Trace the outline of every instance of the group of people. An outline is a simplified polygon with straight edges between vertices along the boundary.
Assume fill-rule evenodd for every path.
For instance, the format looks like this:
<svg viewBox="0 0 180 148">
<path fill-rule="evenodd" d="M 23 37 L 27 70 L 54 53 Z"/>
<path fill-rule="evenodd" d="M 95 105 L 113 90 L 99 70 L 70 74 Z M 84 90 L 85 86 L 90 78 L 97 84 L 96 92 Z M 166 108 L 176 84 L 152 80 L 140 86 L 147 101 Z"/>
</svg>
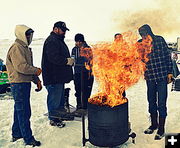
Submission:
<svg viewBox="0 0 180 148">
<path fill-rule="evenodd" d="M 7 54 L 6 63 L 8 74 L 9 80 L 11 84 L 11 89 L 15 104 L 14 105 L 14 121 L 12 127 L 12 142 L 16 141 L 21 138 L 23 138 L 26 145 L 39 146 L 41 145 L 41 142 L 36 140 L 32 134 L 32 131 L 30 125 L 31 110 L 30 103 L 30 99 L 31 81 L 35 83 L 37 87 L 36 91 L 40 91 L 42 88 L 41 80 L 37 77 L 42 73 L 43 83 L 48 92 L 47 99 L 48 119 L 49 118 L 51 126 L 57 126 L 61 128 L 65 126 L 63 119 L 70 120 L 72 116 L 80 116 L 86 112 L 87 112 L 87 106 L 88 98 L 90 97 L 94 78 L 91 74 L 91 70 L 87 70 L 85 67 L 85 63 L 89 63 L 88 58 L 80 55 L 82 48 L 87 48 L 87 50 L 91 50 L 90 46 L 88 46 L 84 38 L 84 35 L 79 33 L 75 35 L 75 46 L 72 50 L 72 54 L 71 56 L 69 50 L 64 40 L 66 31 L 70 31 L 69 30 L 64 22 L 60 21 L 54 24 L 52 31 L 45 41 L 43 47 L 42 59 L 41 64 L 41 68 L 35 67 L 33 64 L 31 47 L 30 49 L 29 45 L 31 44 L 34 30 L 30 28 L 25 25 L 16 25 L 15 31 L 16 39 L 14 43 L 10 48 Z M 65 101 L 64 96 L 64 87 L 65 83 L 68 83 L 72 80 L 74 80 L 75 90 L 76 91 L 75 95 L 77 99 L 77 109 L 72 113 L 68 113 L 64 105 Z M 58 119 L 52 116 L 55 112 L 59 112 L 62 117 Z M 83 96 L 81 96 L 81 91 L 83 91 Z M 74 67 L 74 75 L 73 72 L 72 67 Z"/>
<path fill-rule="evenodd" d="M 24 25 L 17 25 L 15 29 L 16 40 L 9 50 L 7 55 L 6 64 L 11 85 L 11 88 L 15 103 L 14 106 L 14 120 L 12 128 L 12 141 L 15 141 L 23 137 L 26 145 L 39 146 L 42 144 L 33 137 L 30 125 L 31 110 L 30 105 L 30 99 L 31 81 L 37 85 L 36 91 L 40 91 L 42 88 L 41 80 L 37 77 L 42 73 L 43 83 L 48 92 L 47 99 L 47 106 L 49 115 L 50 125 L 54 126 L 63 127 L 66 125 L 62 120 L 54 118 L 50 115 L 55 111 L 61 112 L 66 118 L 70 118 L 72 114 L 68 114 L 64 106 L 64 85 L 74 79 L 75 90 L 75 94 L 77 101 L 76 112 L 75 110 L 74 115 L 78 115 L 83 112 L 86 112 L 88 99 L 90 97 L 94 78 L 91 74 L 91 69 L 85 69 L 85 63 L 89 63 L 88 58 L 81 55 L 81 50 L 85 48 L 91 50 L 90 46 L 86 42 L 83 35 L 79 33 L 75 35 L 75 46 L 70 54 L 69 50 L 64 40 L 66 31 L 69 31 L 64 22 L 60 21 L 54 24 L 52 31 L 45 41 L 43 47 L 41 68 L 33 66 L 31 49 L 29 46 L 32 40 L 34 30 Z M 172 63 L 170 55 L 167 45 L 163 37 L 154 35 L 149 25 L 145 24 L 139 28 L 139 34 L 143 38 L 137 42 L 142 42 L 149 34 L 152 38 L 152 51 L 148 56 L 149 60 L 146 64 L 145 78 L 147 85 L 147 95 L 149 106 L 149 111 L 151 119 L 151 124 L 149 128 L 143 132 L 146 134 L 152 134 L 157 128 L 158 130 L 154 140 L 160 140 L 164 135 L 165 120 L 167 115 L 167 109 L 166 105 L 167 97 L 167 84 L 172 81 Z M 115 34 L 115 41 L 122 41 L 122 35 L 120 34 Z M 124 91 L 123 96 L 127 95 Z M 74 74 L 73 71 L 73 66 L 74 68 Z"/>
</svg>

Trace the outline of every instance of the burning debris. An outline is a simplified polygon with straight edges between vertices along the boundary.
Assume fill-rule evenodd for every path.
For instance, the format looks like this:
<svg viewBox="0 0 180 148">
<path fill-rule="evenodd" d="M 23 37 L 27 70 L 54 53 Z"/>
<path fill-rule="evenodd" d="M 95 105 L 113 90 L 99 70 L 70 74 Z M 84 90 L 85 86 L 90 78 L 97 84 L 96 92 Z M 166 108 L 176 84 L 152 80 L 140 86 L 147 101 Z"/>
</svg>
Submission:
<svg viewBox="0 0 180 148">
<path fill-rule="evenodd" d="M 105 105 L 113 107 L 127 102 L 127 98 L 123 97 L 122 93 L 138 81 L 144 72 L 145 70 L 145 63 L 148 61 L 147 54 L 151 52 L 151 44 L 152 40 L 150 36 L 141 42 L 142 43 L 137 42 L 137 36 L 131 32 L 123 33 L 123 40 L 118 42 L 107 43 L 97 44 L 92 48 L 93 52 L 93 65 L 92 69 L 93 73 L 97 80 L 99 84 L 99 92 L 93 96 L 89 99 L 89 103 L 94 104 L 101 105 L 99 106 Z M 87 55 L 88 50 L 84 49 L 82 54 Z M 89 61 L 92 66 L 92 56 Z"/>
</svg>

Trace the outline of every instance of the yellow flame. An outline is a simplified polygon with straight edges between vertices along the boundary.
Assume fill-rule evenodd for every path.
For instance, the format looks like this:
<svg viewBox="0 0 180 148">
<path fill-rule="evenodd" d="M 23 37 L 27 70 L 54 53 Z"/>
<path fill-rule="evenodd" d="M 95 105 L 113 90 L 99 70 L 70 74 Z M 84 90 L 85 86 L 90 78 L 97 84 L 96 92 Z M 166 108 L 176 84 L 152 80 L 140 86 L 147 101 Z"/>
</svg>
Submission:
<svg viewBox="0 0 180 148">
<path fill-rule="evenodd" d="M 107 105 L 113 107 L 127 102 L 127 98 L 123 97 L 122 93 L 138 81 L 143 74 L 145 70 L 145 63 L 148 61 L 147 54 L 151 52 L 152 43 L 152 39 L 149 35 L 141 42 L 137 42 L 137 36 L 131 32 L 127 32 L 123 34 L 124 40 L 117 42 L 97 44 L 93 46 L 92 50 L 93 52 L 93 59 L 89 60 L 90 64 L 93 61 L 92 71 L 97 80 L 99 84 L 99 92 L 91 97 L 88 101 L 93 104 L 103 105 Z M 84 56 L 88 57 L 86 49 L 84 50 Z M 90 66 L 86 67 L 91 68 Z"/>
</svg>

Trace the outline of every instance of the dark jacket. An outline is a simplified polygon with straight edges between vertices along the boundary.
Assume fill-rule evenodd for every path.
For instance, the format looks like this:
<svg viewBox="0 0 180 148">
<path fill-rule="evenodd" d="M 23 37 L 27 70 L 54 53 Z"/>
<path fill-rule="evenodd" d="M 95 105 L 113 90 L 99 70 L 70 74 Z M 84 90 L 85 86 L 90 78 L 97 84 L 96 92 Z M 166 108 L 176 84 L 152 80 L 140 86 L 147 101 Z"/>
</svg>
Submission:
<svg viewBox="0 0 180 148">
<path fill-rule="evenodd" d="M 88 63 L 89 60 L 85 57 L 80 55 L 80 47 L 79 49 L 76 45 L 72 50 L 71 57 L 72 55 L 75 59 L 74 72 L 75 73 L 81 73 L 81 70 L 83 70 L 83 72 L 91 72 L 85 68 L 85 63 Z M 86 48 L 91 51 L 89 52 L 92 53 L 90 46 L 89 47 L 85 41 L 83 44 L 83 48 Z"/>
<path fill-rule="evenodd" d="M 67 63 L 67 58 L 71 57 L 70 56 L 69 50 L 67 46 L 64 41 L 64 36 L 57 35 L 56 33 L 52 32 L 51 33 L 47 39 L 46 39 L 43 47 L 42 64 L 41 62 L 42 68 L 42 73 L 43 81 L 44 85 L 47 85 L 61 83 L 69 83 L 73 78 L 73 74 L 72 67 L 68 65 L 66 65 Z"/>
</svg>

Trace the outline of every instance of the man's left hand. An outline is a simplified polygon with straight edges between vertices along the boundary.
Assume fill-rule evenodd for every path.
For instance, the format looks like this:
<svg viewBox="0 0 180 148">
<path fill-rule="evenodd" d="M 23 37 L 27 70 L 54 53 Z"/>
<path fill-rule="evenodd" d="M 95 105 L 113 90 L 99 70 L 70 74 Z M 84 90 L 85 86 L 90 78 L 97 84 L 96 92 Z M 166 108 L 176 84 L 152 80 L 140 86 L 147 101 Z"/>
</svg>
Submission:
<svg viewBox="0 0 180 148">
<path fill-rule="evenodd" d="M 168 74 L 167 78 L 168 84 L 172 82 L 173 80 L 173 75 L 172 74 Z"/>
</svg>

